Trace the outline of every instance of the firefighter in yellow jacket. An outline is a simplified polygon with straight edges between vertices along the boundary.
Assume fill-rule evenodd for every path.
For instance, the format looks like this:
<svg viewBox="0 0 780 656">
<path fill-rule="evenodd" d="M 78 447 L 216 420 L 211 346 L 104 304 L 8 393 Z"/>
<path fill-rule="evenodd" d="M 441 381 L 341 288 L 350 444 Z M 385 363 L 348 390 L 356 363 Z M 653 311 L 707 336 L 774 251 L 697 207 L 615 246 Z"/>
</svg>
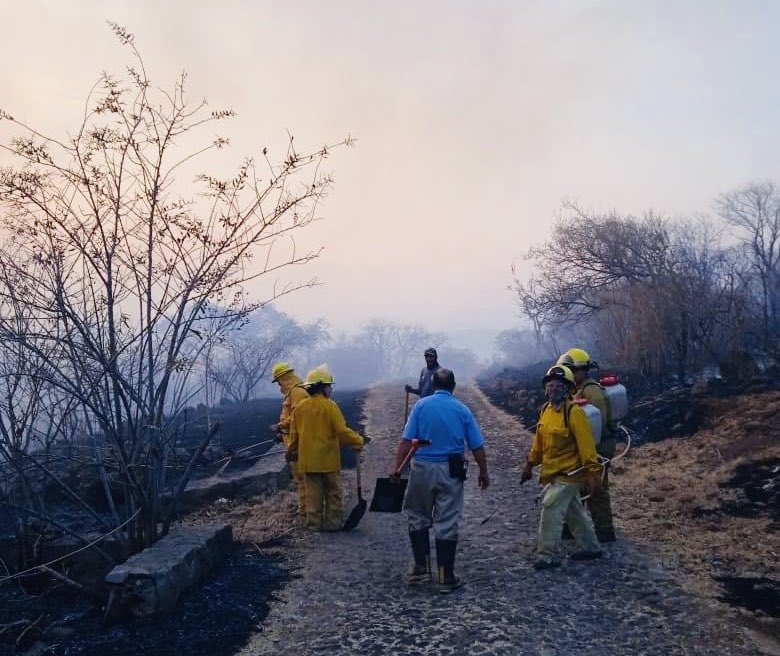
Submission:
<svg viewBox="0 0 780 656">
<path fill-rule="evenodd" d="M 565 519 L 581 549 L 570 557 L 575 560 L 590 560 L 602 556 L 592 522 L 580 499 L 580 493 L 586 481 L 591 491 L 600 489 L 601 467 L 597 460 L 595 445 L 589 421 L 583 409 L 572 402 L 569 397 L 574 387 L 573 375 L 568 368 L 556 365 L 549 369 L 542 380 L 548 400 L 541 411 L 534 438 L 521 477 L 521 483 L 531 479 L 533 466 L 541 465 L 540 482 L 544 486 L 538 541 L 538 558 L 534 565 L 537 570 L 553 568 L 560 565 L 562 527 Z"/>
<path fill-rule="evenodd" d="M 557 363 L 571 369 L 576 387 L 572 396 L 576 399 L 584 399 L 600 410 L 602 421 L 602 436 L 597 448 L 597 454 L 612 460 L 616 451 L 616 438 L 608 398 L 600 384 L 589 375 L 590 370 L 599 367 L 584 349 L 572 348 L 558 358 Z M 609 488 L 608 466 L 606 464 L 600 491 L 591 493 L 588 505 L 599 542 L 612 542 L 616 540 Z"/>
<path fill-rule="evenodd" d="M 306 382 L 309 398 L 304 400 L 295 408 L 290 425 L 290 443 L 287 454 L 288 461 L 297 462 L 298 469 L 305 478 L 305 495 L 306 527 L 314 531 L 336 531 L 341 529 L 343 521 L 343 504 L 340 472 L 341 468 L 340 448 L 343 443 L 359 451 L 363 446 L 364 440 L 360 435 L 348 427 L 339 406 L 331 398 L 333 379 L 325 364 L 308 373 Z"/>
<path fill-rule="evenodd" d="M 278 423 L 271 427 L 277 431 L 285 447 L 289 449 L 290 441 L 290 424 L 293 411 L 300 403 L 309 396 L 303 385 L 303 381 L 296 375 L 292 366 L 285 362 L 277 362 L 272 369 L 272 382 L 278 383 L 283 398 L 282 407 Z M 299 472 L 297 464 L 292 461 L 289 465 L 298 495 L 298 510 L 301 517 L 305 516 L 305 483 L 303 475 Z"/>
</svg>

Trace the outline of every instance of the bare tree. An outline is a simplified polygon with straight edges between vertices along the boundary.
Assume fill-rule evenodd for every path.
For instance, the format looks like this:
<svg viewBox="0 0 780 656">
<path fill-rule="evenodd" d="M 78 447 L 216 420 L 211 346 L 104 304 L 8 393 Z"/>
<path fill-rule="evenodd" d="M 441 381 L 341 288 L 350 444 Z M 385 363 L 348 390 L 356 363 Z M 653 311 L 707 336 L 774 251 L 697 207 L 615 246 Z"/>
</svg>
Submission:
<svg viewBox="0 0 780 656">
<path fill-rule="evenodd" d="M 198 174 L 196 196 L 190 183 L 180 185 L 177 175 L 196 165 L 204 155 L 229 143 L 219 136 L 192 150 L 183 149 L 213 124 L 234 116 L 231 110 L 208 110 L 205 101 L 189 104 L 183 74 L 170 91 L 154 90 L 130 33 L 114 24 L 112 30 L 135 59 L 123 79 L 104 74 L 88 97 L 83 123 L 72 137 L 62 140 L 48 137 L 2 111 L 0 119 L 17 133 L 1 147 L 16 163 L 0 170 L 0 200 L 7 237 L 0 253 L 2 264 L 0 338 L 17 345 L 42 365 L 46 382 L 77 403 L 85 418 L 96 426 L 95 440 L 110 446 L 126 501 L 113 520 L 130 521 L 123 533 L 131 551 L 149 544 L 159 538 L 159 518 L 169 519 L 175 503 L 164 502 L 167 495 L 182 493 L 186 477 L 168 481 L 165 464 L 171 449 L 175 420 L 185 398 L 186 381 L 210 339 L 201 339 L 200 328 L 227 314 L 241 316 L 277 297 L 312 283 L 274 283 L 263 300 L 250 300 L 243 290 L 246 283 L 313 260 L 319 251 L 298 252 L 292 237 L 314 219 L 317 205 L 332 183 L 320 169 L 332 146 L 304 154 L 295 149 L 292 138 L 277 164 L 264 148 L 259 160 L 246 159 L 232 178 Z M 14 305 L 21 299 L 30 312 L 26 324 L 18 323 Z"/>
<path fill-rule="evenodd" d="M 217 360 L 211 370 L 211 375 L 225 396 L 235 402 L 245 402 L 270 379 L 270 370 L 273 363 L 279 360 L 303 357 L 328 340 L 327 325 L 323 319 L 306 324 L 300 324 L 287 315 L 268 305 L 251 314 L 243 325 L 227 334 L 218 347 Z"/>
<path fill-rule="evenodd" d="M 716 207 L 725 221 L 736 229 L 737 236 L 748 251 L 759 289 L 760 305 L 763 318 L 763 346 L 768 349 L 777 338 L 780 327 L 778 313 L 780 309 L 780 197 L 773 182 L 756 182 L 720 196 L 716 202 Z"/>
<path fill-rule="evenodd" d="M 640 218 L 612 213 L 601 215 L 585 212 L 574 204 L 566 204 L 564 216 L 555 224 L 553 239 L 529 250 L 528 258 L 534 262 L 536 273 L 527 282 L 516 279 L 513 287 L 518 303 L 540 334 L 552 335 L 562 327 L 584 325 L 591 331 L 591 340 L 601 354 L 631 367 L 661 384 L 672 374 L 683 381 L 692 368 L 721 357 L 742 340 L 750 321 L 736 260 L 720 243 L 720 233 L 705 222 L 668 221 L 650 213 Z"/>
<path fill-rule="evenodd" d="M 522 312 L 530 318 L 537 330 L 541 327 L 559 326 L 588 319 L 604 307 L 610 298 L 603 293 L 621 282 L 631 283 L 652 282 L 668 274 L 667 258 L 669 243 L 665 222 L 652 212 L 641 218 L 621 216 L 615 212 L 604 215 L 589 213 L 574 203 L 566 202 L 563 208 L 563 213 L 553 226 L 553 238 L 528 250 L 525 259 L 534 263 L 534 273 L 526 282 L 516 277 L 511 288 L 516 294 L 516 300 Z"/>
<path fill-rule="evenodd" d="M 509 329 L 501 331 L 494 340 L 502 362 L 516 366 L 522 366 L 538 361 L 542 350 L 538 332 L 531 329 Z"/>
<path fill-rule="evenodd" d="M 438 347 L 446 341 L 442 334 L 431 332 L 418 325 L 401 323 L 383 319 L 373 319 L 362 327 L 356 334 L 346 334 L 338 336 L 332 343 L 316 352 L 315 358 L 329 363 L 337 379 L 351 386 L 360 386 L 380 380 L 393 380 L 408 376 L 410 372 L 418 371 L 422 363 L 422 355 L 425 348 L 431 346 Z"/>
</svg>

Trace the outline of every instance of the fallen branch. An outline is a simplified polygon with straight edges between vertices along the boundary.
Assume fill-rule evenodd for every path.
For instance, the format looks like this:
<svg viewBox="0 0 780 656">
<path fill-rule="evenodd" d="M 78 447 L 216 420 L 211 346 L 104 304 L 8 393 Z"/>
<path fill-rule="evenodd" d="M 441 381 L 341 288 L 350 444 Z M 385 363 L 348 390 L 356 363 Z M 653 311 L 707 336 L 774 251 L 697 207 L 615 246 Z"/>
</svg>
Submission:
<svg viewBox="0 0 780 656">
<path fill-rule="evenodd" d="M 7 632 L 12 631 L 16 629 L 21 628 L 29 624 L 31 620 L 24 619 L 11 622 L 6 624 L 0 625 L 0 636 Z"/>
<path fill-rule="evenodd" d="M 34 621 L 29 623 L 29 624 L 21 633 L 17 638 L 15 642 L 15 646 L 18 647 L 25 636 L 28 632 L 32 629 L 43 619 L 44 615 L 42 614 Z"/>
<path fill-rule="evenodd" d="M 54 578 L 70 586 L 75 588 L 81 592 L 101 601 L 104 601 L 104 597 L 95 591 L 88 588 L 82 584 L 61 573 L 54 570 L 45 565 L 41 565 L 38 569 L 48 574 Z"/>
</svg>

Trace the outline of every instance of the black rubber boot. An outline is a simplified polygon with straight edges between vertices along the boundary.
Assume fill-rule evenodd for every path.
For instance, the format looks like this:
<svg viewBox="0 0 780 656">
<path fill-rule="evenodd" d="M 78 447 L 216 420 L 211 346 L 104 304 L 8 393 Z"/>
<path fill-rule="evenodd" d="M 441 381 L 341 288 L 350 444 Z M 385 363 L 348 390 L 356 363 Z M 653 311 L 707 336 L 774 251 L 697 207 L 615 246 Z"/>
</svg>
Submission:
<svg viewBox="0 0 780 656">
<path fill-rule="evenodd" d="M 454 574 L 454 564 L 457 547 L 457 540 L 443 540 L 437 539 L 436 543 L 437 561 L 439 577 L 439 589 L 441 593 L 448 593 L 462 586 L 460 581 Z"/>
<path fill-rule="evenodd" d="M 409 533 L 414 559 L 414 565 L 411 571 L 406 577 L 407 583 L 413 585 L 427 583 L 432 581 L 431 568 L 430 552 L 429 529 L 423 529 L 425 530 L 411 531 Z"/>
</svg>

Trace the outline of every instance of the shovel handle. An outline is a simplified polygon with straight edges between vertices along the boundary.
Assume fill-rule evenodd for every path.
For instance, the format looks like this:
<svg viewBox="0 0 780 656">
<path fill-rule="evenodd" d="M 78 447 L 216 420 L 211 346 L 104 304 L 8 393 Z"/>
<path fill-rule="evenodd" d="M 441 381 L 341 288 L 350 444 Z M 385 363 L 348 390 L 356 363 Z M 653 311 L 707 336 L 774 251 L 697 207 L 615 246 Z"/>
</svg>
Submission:
<svg viewBox="0 0 780 656">
<path fill-rule="evenodd" d="M 356 468 L 357 490 L 358 498 L 362 498 L 362 487 L 361 478 L 360 455 L 359 451 L 356 455 Z"/>
<path fill-rule="evenodd" d="M 403 460 L 400 466 L 396 472 L 396 476 L 400 476 L 404 468 L 408 463 L 414 455 L 417 450 L 421 447 L 429 446 L 431 444 L 430 440 L 425 440 L 415 439 L 411 441 L 412 447 L 406 455 Z"/>
</svg>

